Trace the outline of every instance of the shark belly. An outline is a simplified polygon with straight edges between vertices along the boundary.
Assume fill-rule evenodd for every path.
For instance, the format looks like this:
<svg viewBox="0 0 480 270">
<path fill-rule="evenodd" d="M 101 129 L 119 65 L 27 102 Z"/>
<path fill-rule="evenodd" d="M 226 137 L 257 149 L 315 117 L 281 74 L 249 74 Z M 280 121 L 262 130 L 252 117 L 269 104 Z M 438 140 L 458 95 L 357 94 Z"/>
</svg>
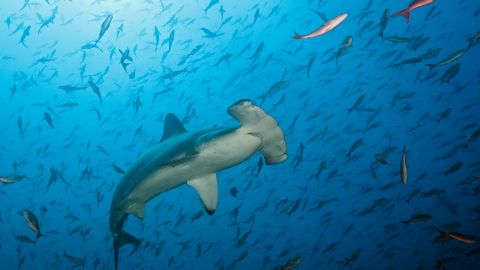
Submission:
<svg viewBox="0 0 480 270">
<path fill-rule="evenodd" d="M 245 133 L 240 128 L 234 131 L 217 138 L 212 139 L 198 145 L 198 154 L 192 158 L 185 162 L 174 166 L 167 166 L 159 168 L 150 174 L 137 185 L 125 199 L 127 209 L 129 204 L 145 204 L 152 199 L 164 192 L 168 191 L 181 185 L 192 179 L 212 174 L 236 165 L 246 160 L 258 151 L 261 145 L 261 139 L 255 136 Z"/>
<path fill-rule="evenodd" d="M 143 219 L 144 215 L 144 208 L 146 203 L 161 194 L 184 184 L 189 180 L 212 174 L 236 165 L 246 160 L 254 154 L 260 149 L 262 142 L 261 138 L 250 134 L 242 128 L 240 128 L 221 136 L 209 138 L 211 134 L 208 133 L 204 134 L 205 139 L 199 138 L 199 142 L 196 146 L 198 153 L 190 157 L 185 157 L 186 162 L 181 162 L 171 165 L 167 164 L 146 172 L 147 168 L 138 165 L 133 167 L 128 173 L 132 175 L 142 175 L 145 177 L 134 179 L 126 179 L 122 183 L 124 186 L 124 192 L 119 192 L 112 204 L 112 210 L 116 209 L 111 225 L 112 233 L 116 231 L 115 225 L 127 214 L 133 214 L 139 218 Z M 152 154 L 147 154 L 148 158 L 152 158 Z M 131 187 L 133 181 L 135 185 Z M 121 185 L 118 190 L 122 190 Z"/>
</svg>

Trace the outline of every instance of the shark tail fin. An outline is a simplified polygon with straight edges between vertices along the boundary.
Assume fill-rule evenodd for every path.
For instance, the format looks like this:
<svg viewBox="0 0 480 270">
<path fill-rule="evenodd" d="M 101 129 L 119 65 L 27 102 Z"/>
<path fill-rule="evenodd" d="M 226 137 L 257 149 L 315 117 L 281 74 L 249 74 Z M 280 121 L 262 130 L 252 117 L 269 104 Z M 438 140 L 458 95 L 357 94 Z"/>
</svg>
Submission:
<svg viewBox="0 0 480 270">
<path fill-rule="evenodd" d="M 119 249 L 123 246 L 129 244 L 131 244 L 135 246 L 130 254 L 134 253 L 140 246 L 141 242 L 141 240 L 128 233 L 122 230 L 121 234 L 114 238 L 113 243 L 114 252 L 114 256 L 115 270 L 118 269 L 118 263 Z"/>
<path fill-rule="evenodd" d="M 266 113 L 265 111 L 248 100 L 240 100 L 229 107 L 228 112 L 229 114 L 240 122 L 242 128 L 247 129 L 250 134 L 260 137 L 262 140 L 262 145 L 260 150 L 264 157 L 267 165 L 272 164 L 281 163 L 287 159 L 286 149 L 286 145 L 283 132 L 274 118 Z"/>
</svg>

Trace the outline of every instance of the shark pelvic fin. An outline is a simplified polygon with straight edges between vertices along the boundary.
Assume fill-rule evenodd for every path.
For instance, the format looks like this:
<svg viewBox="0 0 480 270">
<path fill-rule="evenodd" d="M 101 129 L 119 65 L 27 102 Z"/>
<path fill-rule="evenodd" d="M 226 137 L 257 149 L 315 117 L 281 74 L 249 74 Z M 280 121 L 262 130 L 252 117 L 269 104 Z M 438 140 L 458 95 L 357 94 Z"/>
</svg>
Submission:
<svg viewBox="0 0 480 270">
<path fill-rule="evenodd" d="M 179 134 L 187 132 L 187 131 L 183 126 L 179 119 L 174 114 L 170 113 L 166 115 L 165 120 L 163 134 L 162 138 L 160 142 L 162 142 L 168 139 L 169 138 Z"/>
<path fill-rule="evenodd" d="M 145 205 L 140 203 L 134 203 L 136 204 L 132 204 L 127 210 L 127 213 L 131 214 L 142 220 L 144 219 L 145 213 Z"/>
<path fill-rule="evenodd" d="M 216 174 L 212 174 L 194 179 L 187 181 L 188 185 L 192 186 L 197 192 L 201 200 L 206 211 L 209 215 L 213 215 L 217 207 L 218 201 L 217 179 Z"/>
</svg>

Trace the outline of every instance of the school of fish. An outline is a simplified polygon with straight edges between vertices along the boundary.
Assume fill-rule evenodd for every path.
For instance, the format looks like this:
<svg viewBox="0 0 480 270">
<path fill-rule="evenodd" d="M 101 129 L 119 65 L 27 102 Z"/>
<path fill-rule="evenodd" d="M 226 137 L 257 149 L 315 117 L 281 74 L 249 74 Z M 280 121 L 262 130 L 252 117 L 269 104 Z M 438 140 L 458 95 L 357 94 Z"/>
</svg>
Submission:
<svg viewBox="0 0 480 270">
<path fill-rule="evenodd" d="M 2 141 L 0 155 L 0 227 L 0 264 L 7 269 L 276 269 L 476 269 L 480 255 L 480 117 L 478 106 L 480 99 L 480 4 L 469 0 L 334 1 L 330 0 L 282 1 L 193 0 L 189 1 L 149 0 L 19 0 L 0 3 L 0 66 L 0 96 Z"/>
</svg>

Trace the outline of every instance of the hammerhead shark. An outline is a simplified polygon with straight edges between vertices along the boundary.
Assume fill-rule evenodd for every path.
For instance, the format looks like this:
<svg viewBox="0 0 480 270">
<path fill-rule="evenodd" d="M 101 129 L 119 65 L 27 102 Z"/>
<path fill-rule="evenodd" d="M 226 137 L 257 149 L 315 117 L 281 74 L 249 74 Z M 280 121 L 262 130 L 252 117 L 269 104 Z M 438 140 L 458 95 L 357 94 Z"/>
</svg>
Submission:
<svg viewBox="0 0 480 270">
<path fill-rule="evenodd" d="M 139 248 L 141 241 L 122 229 L 130 213 L 143 221 L 146 203 L 161 194 L 184 184 L 188 184 L 196 190 L 207 213 L 213 215 L 217 207 L 218 200 L 216 172 L 229 168 L 245 161 L 259 150 L 264 157 L 266 165 L 282 163 L 287 159 L 286 146 L 283 132 L 275 120 L 262 109 L 248 100 L 241 100 L 228 107 L 228 114 L 240 122 L 240 127 L 220 127 L 188 132 L 177 117 L 170 113 L 165 116 L 163 135 L 159 143 L 152 147 L 144 153 L 130 166 L 117 186 L 113 196 L 110 211 L 110 230 L 113 237 L 113 242 L 115 269 L 118 268 L 119 249 L 123 246 L 129 244 L 135 245 L 132 253 Z"/>
</svg>

